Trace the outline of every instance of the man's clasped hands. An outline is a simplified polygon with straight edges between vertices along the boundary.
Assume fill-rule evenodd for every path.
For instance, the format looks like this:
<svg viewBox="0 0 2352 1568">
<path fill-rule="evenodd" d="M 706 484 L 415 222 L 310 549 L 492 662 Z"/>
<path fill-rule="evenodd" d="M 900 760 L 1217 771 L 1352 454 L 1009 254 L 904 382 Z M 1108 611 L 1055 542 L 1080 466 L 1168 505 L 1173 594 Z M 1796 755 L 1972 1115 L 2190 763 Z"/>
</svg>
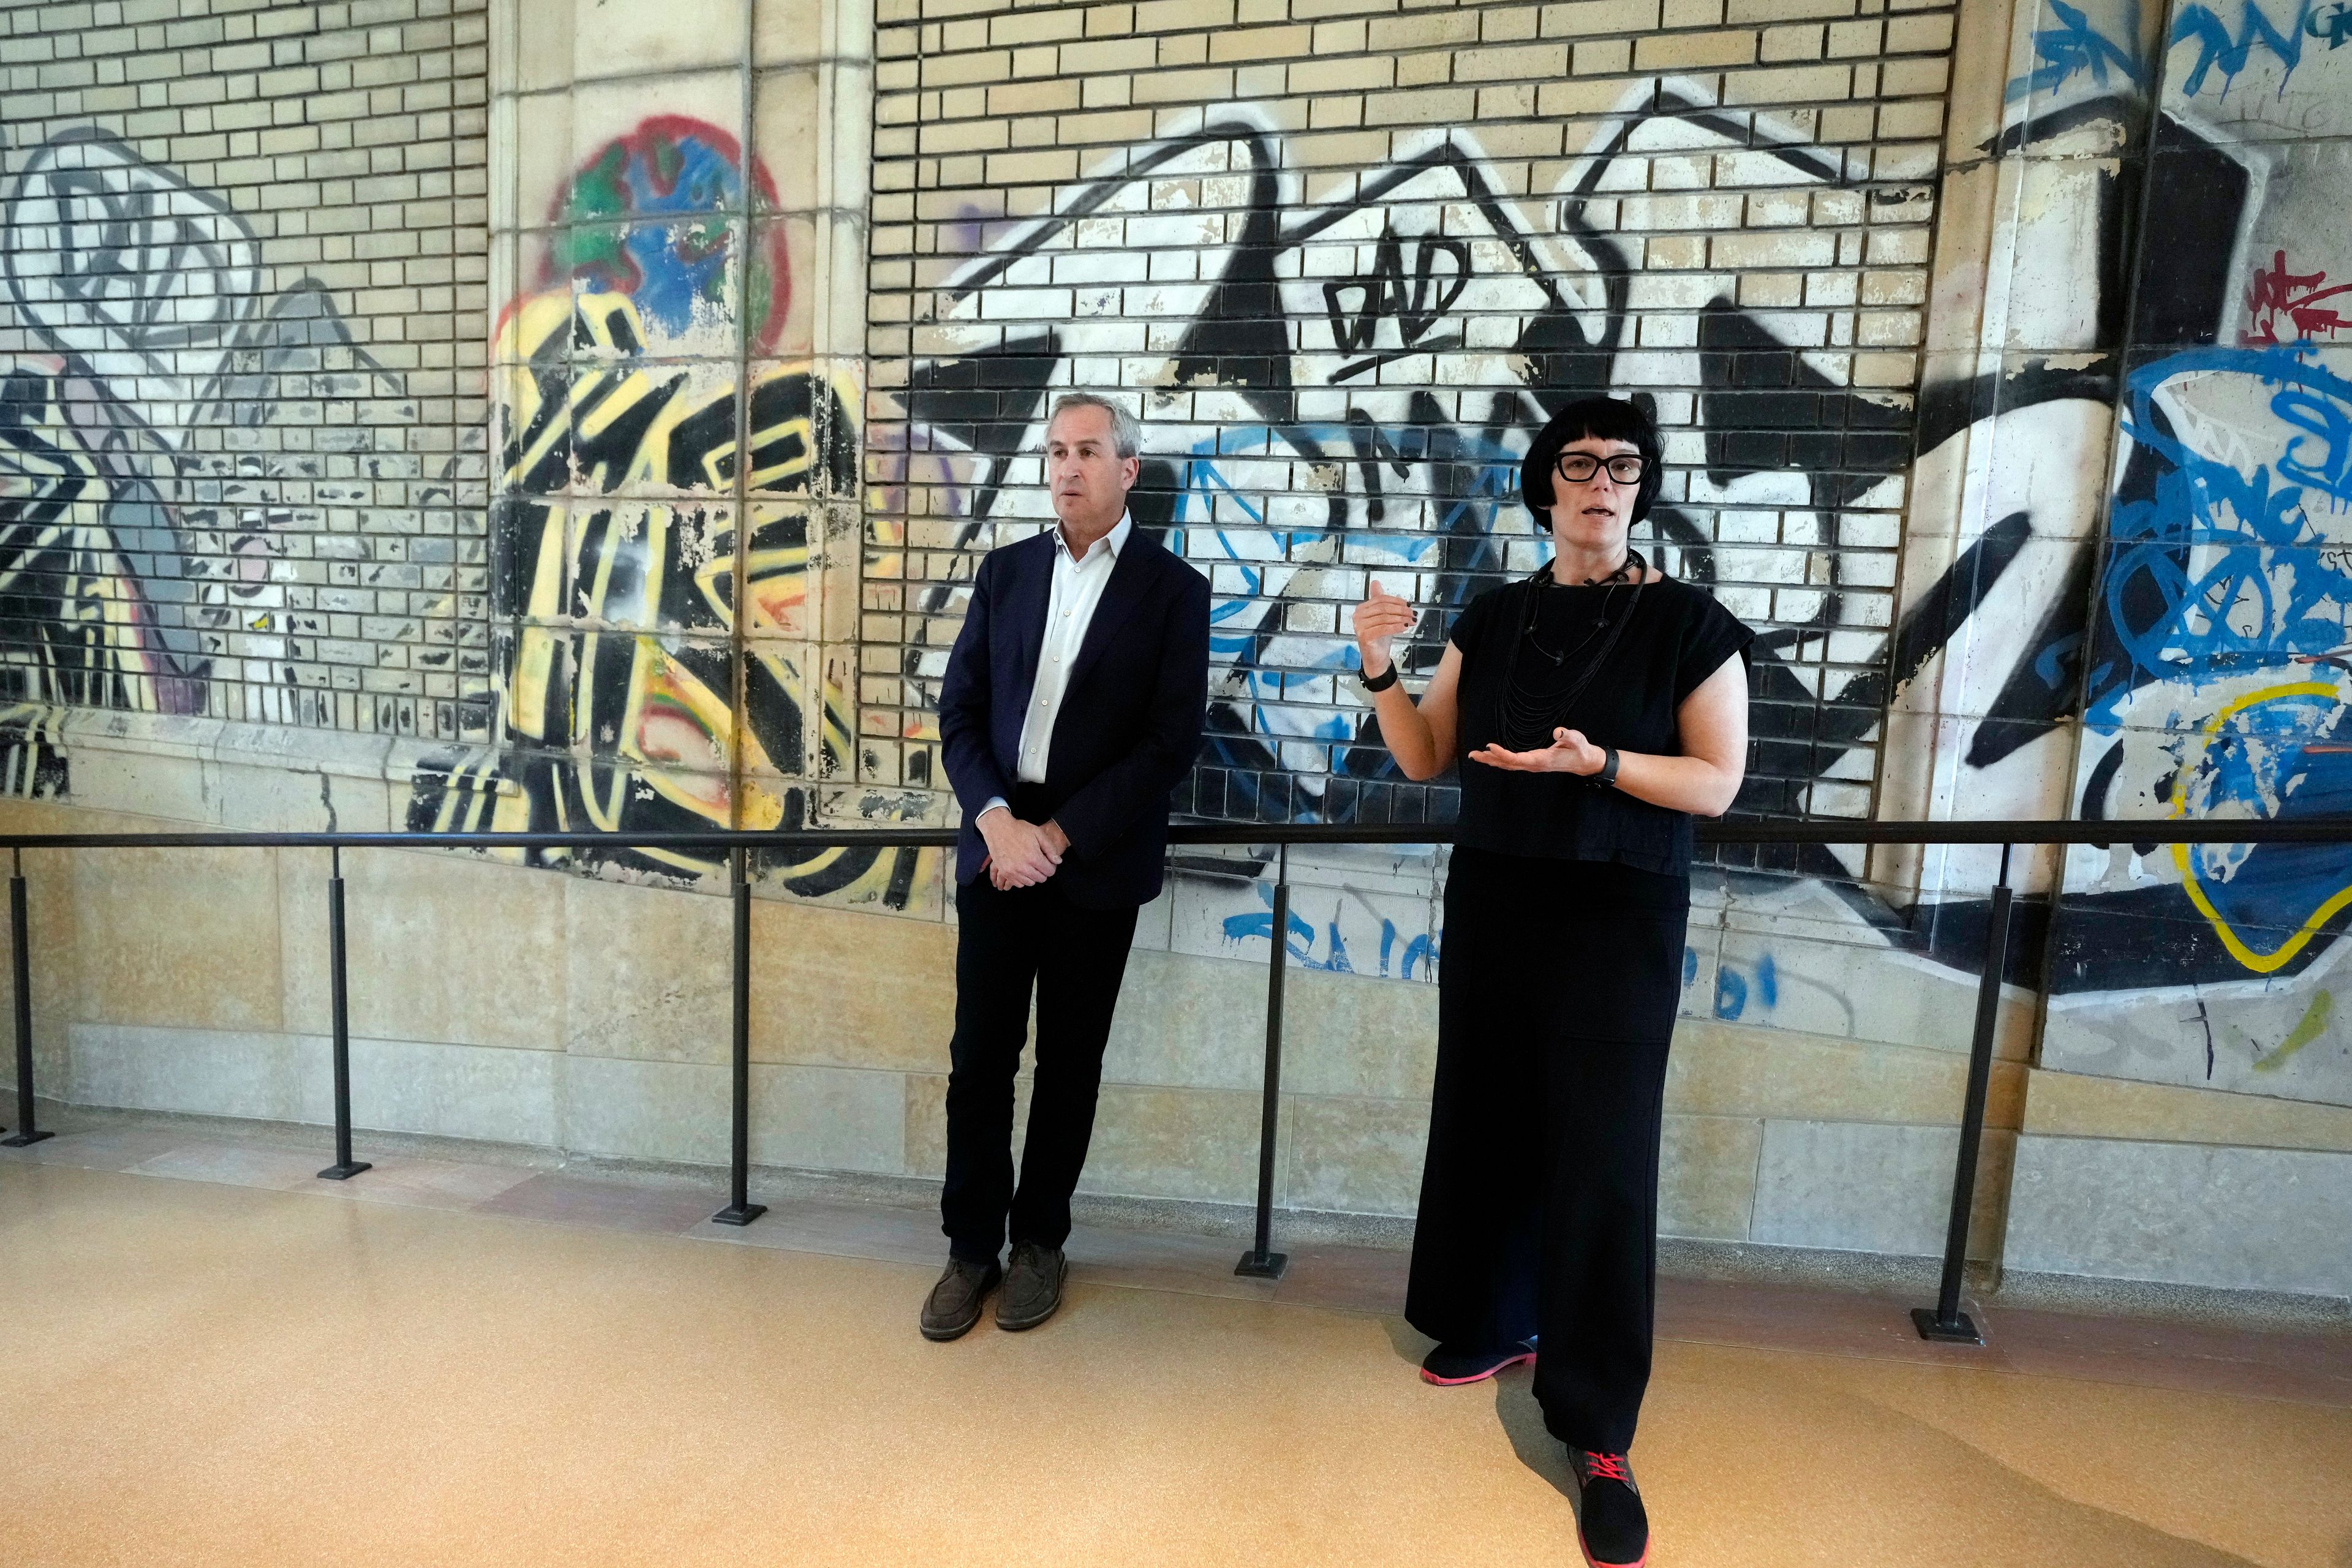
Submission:
<svg viewBox="0 0 2352 1568">
<path fill-rule="evenodd" d="M 1067 837 L 1053 820 L 1038 825 L 1021 820 L 1008 808 L 988 810 L 978 820 L 978 826 L 989 851 L 985 868 L 993 887 L 1000 890 L 1040 885 L 1052 877 L 1070 847 Z"/>
</svg>

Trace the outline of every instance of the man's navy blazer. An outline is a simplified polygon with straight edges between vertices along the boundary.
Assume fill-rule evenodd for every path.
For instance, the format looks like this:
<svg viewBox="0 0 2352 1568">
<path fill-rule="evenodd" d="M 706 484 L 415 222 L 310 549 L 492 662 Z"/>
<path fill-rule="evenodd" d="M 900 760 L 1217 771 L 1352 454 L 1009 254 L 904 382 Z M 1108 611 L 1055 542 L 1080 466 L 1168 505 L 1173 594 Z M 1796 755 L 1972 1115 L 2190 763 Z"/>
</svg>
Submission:
<svg viewBox="0 0 2352 1568">
<path fill-rule="evenodd" d="M 1072 668 L 1052 735 L 1042 794 L 1016 793 L 1020 735 L 1040 661 L 1057 544 L 1052 530 L 987 553 L 976 573 L 966 617 L 948 661 L 939 714 L 944 766 L 964 814 L 957 866 L 960 883 L 980 875 L 987 851 L 975 820 L 991 797 L 1042 803 L 1020 815 L 1058 823 L 1070 846 L 1052 881 L 1080 907 L 1106 909 L 1141 905 L 1156 897 L 1161 886 L 1171 791 L 1192 769 L 1201 751 L 1206 700 L 1210 595 L 1203 575 L 1134 529 L 1118 555 Z"/>
</svg>

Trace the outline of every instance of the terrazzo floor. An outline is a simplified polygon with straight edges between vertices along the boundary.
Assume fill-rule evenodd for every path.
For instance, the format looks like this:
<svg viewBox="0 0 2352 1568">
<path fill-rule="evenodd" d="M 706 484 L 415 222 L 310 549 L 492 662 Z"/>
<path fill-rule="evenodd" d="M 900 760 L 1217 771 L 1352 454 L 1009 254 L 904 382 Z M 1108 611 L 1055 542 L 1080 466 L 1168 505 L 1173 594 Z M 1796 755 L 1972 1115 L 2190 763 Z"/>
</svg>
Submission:
<svg viewBox="0 0 2352 1568">
<path fill-rule="evenodd" d="M 927 1344 L 913 1321 L 941 1251 L 933 1215 L 877 1203 L 794 1202 L 744 1230 L 709 1225 L 709 1190 L 455 1161 L 392 1158 L 347 1184 L 318 1181 L 319 1151 L 117 1127 L 0 1153 L 0 1539 L 21 1563 L 1570 1563 L 1578 1561 L 1561 1454 L 1544 1436 L 1524 1369 L 1486 1385 L 1440 1391 L 1413 1374 L 1426 1344 L 1400 1320 L 1402 1256 L 1372 1248 L 1301 1247 L 1281 1283 L 1235 1279 L 1232 1239 L 1082 1230 L 1064 1312 L 1041 1331 Z M 2352 1568 L 2352 1339 L 2012 1311 L 1990 1314 L 1987 1348 L 1923 1345 L 1895 1300 L 1795 1288 L 1665 1283 L 1656 1369 L 1633 1463 L 1654 1514 L 1658 1565 L 2059 1563 L 2094 1568 Z"/>
</svg>

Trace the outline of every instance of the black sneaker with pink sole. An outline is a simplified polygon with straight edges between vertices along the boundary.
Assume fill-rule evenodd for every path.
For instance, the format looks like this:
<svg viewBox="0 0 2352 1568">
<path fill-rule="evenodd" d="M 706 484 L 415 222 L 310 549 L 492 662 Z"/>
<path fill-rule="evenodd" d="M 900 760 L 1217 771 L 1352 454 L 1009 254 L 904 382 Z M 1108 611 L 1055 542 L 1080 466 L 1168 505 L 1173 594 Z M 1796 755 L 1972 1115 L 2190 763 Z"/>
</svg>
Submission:
<svg viewBox="0 0 2352 1568">
<path fill-rule="evenodd" d="M 1589 1568 L 1644 1568 L 1650 1552 L 1647 1515 L 1624 1454 L 1580 1449 L 1570 1446 L 1567 1451 L 1581 1493 L 1578 1515 L 1580 1545 Z"/>
<path fill-rule="evenodd" d="M 1441 1342 L 1427 1354 L 1421 1368 L 1423 1380 L 1434 1384 L 1449 1386 L 1469 1384 L 1490 1379 L 1507 1368 L 1523 1363 L 1533 1363 L 1537 1353 L 1535 1341 L 1529 1340 L 1498 1347 L 1486 1347 Z"/>
</svg>

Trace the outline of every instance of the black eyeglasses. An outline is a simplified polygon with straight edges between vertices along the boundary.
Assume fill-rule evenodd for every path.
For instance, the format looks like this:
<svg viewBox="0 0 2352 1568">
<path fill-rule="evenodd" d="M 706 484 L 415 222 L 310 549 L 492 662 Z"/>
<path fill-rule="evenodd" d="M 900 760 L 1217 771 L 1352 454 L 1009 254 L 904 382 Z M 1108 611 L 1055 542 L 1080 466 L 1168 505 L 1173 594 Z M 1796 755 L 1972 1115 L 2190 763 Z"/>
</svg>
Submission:
<svg viewBox="0 0 2352 1568">
<path fill-rule="evenodd" d="M 1604 466 L 1612 479 L 1619 484 L 1633 485 L 1640 483 L 1645 469 L 1645 459 L 1639 455 L 1624 454 L 1602 459 L 1586 453 L 1563 453 L 1556 460 L 1555 470 L 1559 479 L 1574 483 L 1589 482 Z"/>
</svg>

